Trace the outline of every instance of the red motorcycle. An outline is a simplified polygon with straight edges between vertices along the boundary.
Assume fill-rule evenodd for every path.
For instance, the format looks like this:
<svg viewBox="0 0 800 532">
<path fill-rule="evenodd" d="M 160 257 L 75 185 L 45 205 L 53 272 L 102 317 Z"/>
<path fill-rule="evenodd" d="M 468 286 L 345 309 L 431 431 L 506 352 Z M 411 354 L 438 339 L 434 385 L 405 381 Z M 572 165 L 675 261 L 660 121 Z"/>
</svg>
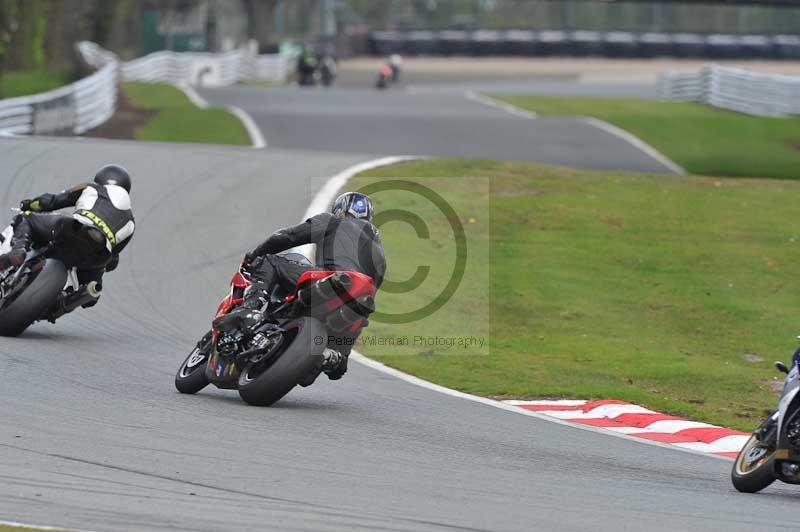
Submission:
<svg viewBox="0 0 800 532">
<path fill-rule="evenodd" d="M 358 332 L 374 309 L 375 286 L 372 278 L 359 272 L 314 270 L 303 273 L 289 294 L 277 286 L 270 295 L 268 304 L 254 324 L 240 327 L 222 327 L 220 318 L 243 304 L 246 292 L 253 283 L 252 273 L 243 265 L 232 278 L 230 292 L 219 305 L 210 331 L 206 333 L 180 367 L 175 378 L 175 387 L 182 393 L 195 394 L 211 383 L 222 389 L 237 389 L 242 399 L 249 404 L 267 406 L 277 402 L 297 384 L 306 386 L 312 383 L 322 368 L 325 350 L 340 345 L 342 334 Z M 311 265 L 307 258 L 297 253 L 286 257 Z"/>
</svg>

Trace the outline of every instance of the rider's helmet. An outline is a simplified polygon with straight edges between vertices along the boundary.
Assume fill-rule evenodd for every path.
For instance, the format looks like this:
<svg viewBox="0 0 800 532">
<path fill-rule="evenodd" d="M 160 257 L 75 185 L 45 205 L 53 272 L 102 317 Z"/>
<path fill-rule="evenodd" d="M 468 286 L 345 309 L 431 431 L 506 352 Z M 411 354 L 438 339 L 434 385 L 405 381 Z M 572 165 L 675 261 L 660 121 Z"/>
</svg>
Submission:
<svg viewBox="0 0 800 532">
<path fill-rule="evenodd" d="M 356 192 L 347 192 L 337 197 L 331 208 L 331 213 L 340 217 L 350 216 L 356 218 L 372 222 L 374 209 L 371 199 L 366 195 Z"/>
<path fill-rule="evenodd" d="M 120 165 L 110 164 L 99 169 L 94 178 L 94 182 L 101 186 L 108 185 L 116 185 L 121 187 L 130 193 L 131 187 L 131 179 L 127 170 Z"/>
</svg>

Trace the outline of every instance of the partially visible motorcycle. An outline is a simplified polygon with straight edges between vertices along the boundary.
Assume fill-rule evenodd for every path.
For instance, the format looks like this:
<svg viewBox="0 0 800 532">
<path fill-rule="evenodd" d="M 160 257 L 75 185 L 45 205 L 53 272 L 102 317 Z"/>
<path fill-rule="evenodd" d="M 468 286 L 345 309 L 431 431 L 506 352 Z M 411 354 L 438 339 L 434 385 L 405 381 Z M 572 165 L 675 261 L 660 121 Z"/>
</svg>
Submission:
<svg viewBox="0 0 800 532">
<path fill-rule="evenodd" d="M 242 305 L 253 282 L 252 268 L 242 265 L 232 278 L 229 292 L 219 305 L 210 330 L 200 340 L 181 365 L 175 377 L 176 388 L 183 394 L 197 393 L 211 383 L 221 389 L 236 389 L 243 400 L 252 405 L 269 406 L 283 397 L 297 385 L 309 386 L 319 374 L 324 360 L 324 351 L 336 347 L 338 335 L 346 331 L 357 332 L 374 310 L 375 285 L 372 278 L 359 272 L 314 270 L 303 273 L 293 290 L 288 292 L 276 285 L 256 323 L 248 326 L 220 326 L 221 318 Z M 298 254 L 286 254 L 289 259 L 310 265 L 308 259 Z"/>
<path fill-rule="evenodd" d="M 326 55 L 321 59 L 319 68 L 321 84 L 325 87 L 330 87 L 335 81 L 337 74 L 337 67 L 336 62 L 332 56 Z"/>
<path fill-rule="evenodd" d="M 105 237 L 100 230 L 67 218 L 55 229 L 51 243 L 30 250 L 21 266 L 0 272 L 0 336 L 17 336 L 35 322 L 41 320 L 52 322 L 80 307 L 89 307 L 96 303 L 100 295 L 100 286 L 93 281 L 85 285 L 80 285 L 76 268 L 85 261 L 89 251 L 105 244 Z M 10 252 L 14 228 L 7 226 L 0 235 L 0 254 Z"/>
<path fill-rule="evenodd" d="M 792 484 L 800 484 L 800 347 L 794 353 L 790 367 L 779 361 L 774 366 L 786 376 L 777 409 L 754 431 L 739 453 L 733 465 L 731 476 L 734 487 L 740 492 L 755 493 L 765 488 L 777 480 Z"/>
<path fill-rule="evenodd" d="M 378 75 L 376 79 L 375 86 L 377 89 L 382 90 L 388 88 L 392 78 L 392 69 L 390 65 L 384 63 L 379 70 Z"/>
<path fill-rule="evenodd" d="M 392 74 L 391 79 L 392 83 L 398 83 L 400 79 L 401 70 L 403 62 L 402 57 L 398 54 L 392 54 L 389 58 L 389 65 L 392 70 Z"/>
</svg>

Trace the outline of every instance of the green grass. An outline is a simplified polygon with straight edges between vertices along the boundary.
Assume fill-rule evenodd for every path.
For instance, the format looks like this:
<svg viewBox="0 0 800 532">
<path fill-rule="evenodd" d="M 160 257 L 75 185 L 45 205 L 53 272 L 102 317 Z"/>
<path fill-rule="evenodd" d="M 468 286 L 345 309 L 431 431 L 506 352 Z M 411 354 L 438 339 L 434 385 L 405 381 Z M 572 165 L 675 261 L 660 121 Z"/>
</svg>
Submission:
<svg viewBox="0 0 800 532">
<path fill-rule="evenodd" d="M 360 350 L 390 365 L 446 386 L 485 396 L 512 398 L 550 397 L 622 399 L 679 415 L 750 430 L 777 401 L 770 386 L 780 375 L 770 367 L 774 358 L 789 360 L 798 331 L 800 225 L 792 198 L 800 194 L 800 182 L 764 179 L 719 180 L 714 178 L 646 175 L 581 171 L 523 163 L 436 159 L 376 169 L 351 181 L 347 187 L 357 189 L 379 177 L 414 177 L 427 184 L 437 176 L 477 176 L 491 179 L 490 222 L 486 231 L 486 212 L 475 211 L 480 192 L 464 196 L 460 179 L 436 180 L 438 191 L 449 186 L 455 192 L 446 196 L 463 219 L 478 218 L 475 230 L 466 230 L 471 248 L 480 250 L 488 241 L 490 252 L 490 355 L 448 356 L 436 350 L 402 349 L 359 345 Z M 454 298 L 456 307 L 437 312 L 420 324 L 394 325 L 373 322 L 365 334 L 396 336 L 435 329 L 464 334 L 464 321 L 481 314 L 481 286 L 465 283 L 460 290 L 475 296 Z M 381 227 L 389 263 L 388 279 L 404 278 L 419 264 L 437 262 L 429 246 L 410 241 L 407 226 L 391 223 Z M 379 293 L 378 309 L 385 312 L 413 306 L 425 295 L 418 293 L 402 296 Z M 377 212 L 388 207 L 406 208 L 401 192 L 379 195 Z M 488 258 L 480 254 L 468 258 L 473 265 Z"/>
<path fill-rule="evenodd" d="M 800 178 L 800 118 L 777 118 L 755 117 L 718 109 L 703 104 L 652 101 L 629 99 L 554 98 L 537 96 L 493 96 L 498 99 L 545 116 L 591 116 L 607 121 L 636 135 L 694 174 L 742 177 Z"/>
<path fill-rule="evenodd" d="M 226 110 L 217 108 L 201 109 L 192 104 L 180 90 L 165 84 L 137 83 L 123 83 L 123 90 L 135 105 L 157 111 L 156 115 L 143 126 L 137 129 L 135 136 L 136 140 L 178 142 L 192 142 L 216 144 L 251 145 L 246 129 L 238 119 Z"/>
<path fill-rule="evenodd" d="M 51 72 L 42 70 L 40 71 L 5 72 L 0 80 L 0 98 L 8 98 L 34 94 L 48 91 L 70 83 L 72 79 L 70 72 Z"/>
</svg>

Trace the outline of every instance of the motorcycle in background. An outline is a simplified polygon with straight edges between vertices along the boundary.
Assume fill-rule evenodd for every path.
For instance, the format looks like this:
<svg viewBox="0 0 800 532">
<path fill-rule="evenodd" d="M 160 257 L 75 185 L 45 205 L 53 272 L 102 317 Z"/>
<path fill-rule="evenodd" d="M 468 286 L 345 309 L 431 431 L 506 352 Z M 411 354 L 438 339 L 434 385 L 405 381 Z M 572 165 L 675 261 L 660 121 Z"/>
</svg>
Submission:
<svg viewBox="0 0 800 532">
<path fill-rule="evenodd" d="M 781 362 L 775 362 L 775 367 L 786 375 L 777 409 L 755 430 L 739 453 L 733 465 L 731 476 L 734 487 L 740 492 L 755 493 L 765 488 L 777 480 L 792 484 L 800 484 L 800 347 L 794 353 L 790 368 Z"/>
<path fill-rule="evenodd" d="M 388 88 L 391 81 L 392 75 L 392 69 L 390 65 L 385 64 L 380 67 L 376 80 L 375 85 L 376 89 L 382 90 Z"/>
<path fill-rule="evenodd" d="M 337 67 L 335 59 L 329 55 L 325 55 L 320 61 L 319 72 L 320 70 L 320 81 L 324 87 L 330 87 L 335 81 L 337 74 Z"/>
</svg>

